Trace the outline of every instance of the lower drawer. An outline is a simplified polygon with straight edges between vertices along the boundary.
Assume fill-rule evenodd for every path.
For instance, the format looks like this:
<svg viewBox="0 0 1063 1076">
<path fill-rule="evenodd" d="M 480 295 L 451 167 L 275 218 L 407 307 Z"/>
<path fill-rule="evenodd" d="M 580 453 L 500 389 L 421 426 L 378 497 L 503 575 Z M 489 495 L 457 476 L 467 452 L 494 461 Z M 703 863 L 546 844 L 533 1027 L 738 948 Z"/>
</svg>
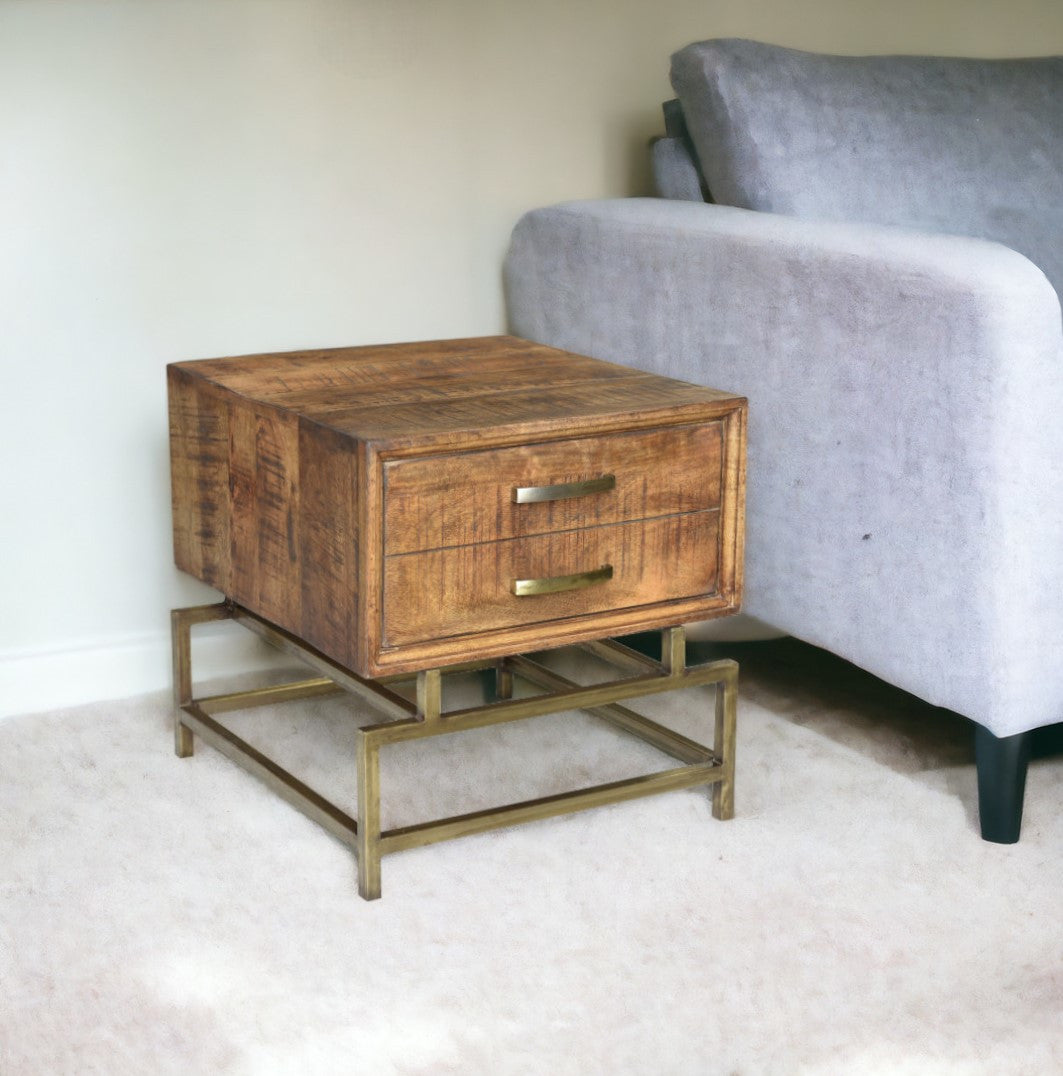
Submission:
<svg viewBox="0 0 1063 1076">
<path fill-rule="evenodd" d="M 387 557 L 384 572 L 383 646 L 389 647 L 707 595 L 717 592 L 719 511 L 709 510 L 633 522 Z M 543 590 L 535 581 L 554 580 L 545 593 L 516 594 L 515 583 L 524 580 L 526 590 Z M 579 585 L 585 573 L 591 573 L 589 585 Z"/>
</svg>

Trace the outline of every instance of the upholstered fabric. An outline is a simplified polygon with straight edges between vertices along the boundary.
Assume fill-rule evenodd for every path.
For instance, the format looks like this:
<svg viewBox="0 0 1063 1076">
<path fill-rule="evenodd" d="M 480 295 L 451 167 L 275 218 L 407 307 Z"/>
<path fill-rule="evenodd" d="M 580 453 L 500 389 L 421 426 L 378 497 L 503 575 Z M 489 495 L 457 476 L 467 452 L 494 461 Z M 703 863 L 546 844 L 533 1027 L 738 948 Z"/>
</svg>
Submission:
<svg viewBox="0 0 1063 1076">
<path fill-rule="evenodd" d="M 679 138 L 664 137 L 655 140 L 651 146 L 651 161 L 657 195 L 662 198 L 696 201 L 704 201 L 699 172 L 688 151 Z"/>
<path fill-rule="evenodd" d="M 746 612 L 836 653 L 933 703 L 959 711 L 1002 736 L 1056 721 L 1063 715 L 1063 667 L 1056 654 L 1063 627 L 1063 336 L 1058 298 L 1040 271 L 1023 256 L 996 243 L 865 224 L 831 224 L 691 202 L 635 199 L 565 205 L 528 213 L 515 229 L 505 271 L 511 330 L 534 340 L 745 394 L 750 399 Z"/>
<path fill-rule="evenodd" d="M 897 225 L 1001 241 L 1039 264 L 1058 291 L 1063 290 L 1063 57 L 999 60 L 899 56 L 847 57 L 812 54 L 744 40 L 703 41 L 680 50 L 672 57 L 672 80 L 713 199 L 723 204 L 814 219 L 848 220 Z"/>
</svg>

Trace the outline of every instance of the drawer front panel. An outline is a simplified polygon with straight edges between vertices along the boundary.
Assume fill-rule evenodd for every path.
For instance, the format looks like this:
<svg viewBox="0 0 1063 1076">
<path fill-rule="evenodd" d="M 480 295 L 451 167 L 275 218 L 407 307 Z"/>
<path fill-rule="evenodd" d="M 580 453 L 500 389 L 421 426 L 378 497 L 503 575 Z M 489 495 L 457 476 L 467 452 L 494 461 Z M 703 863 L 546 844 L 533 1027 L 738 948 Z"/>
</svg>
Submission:
<svg viewBox="0 0 1063 1076">
<path fill-rule="evenodd" d="M 385 554 L 394 555 L 717 508 L 721 497 L 722 422 L 714 421 L 698 425 L 661 428 L 588 438 L 396 461 L 385 464 Z"/>
<path fill-rule="evenodd" d="M 385 561 L 383 629 L 383 646 L 388 647 L 712 594 L 717 590 L 719 511 L 711 510 L 659 518 L 391 557 Z"/>
</svg>

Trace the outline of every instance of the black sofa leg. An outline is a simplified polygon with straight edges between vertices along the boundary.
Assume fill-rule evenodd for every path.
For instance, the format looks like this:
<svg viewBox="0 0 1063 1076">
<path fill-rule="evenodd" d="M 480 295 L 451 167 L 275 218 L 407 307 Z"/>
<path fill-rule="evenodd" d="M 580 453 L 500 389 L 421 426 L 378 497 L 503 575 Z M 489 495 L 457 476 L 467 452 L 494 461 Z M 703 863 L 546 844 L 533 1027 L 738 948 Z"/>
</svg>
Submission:
<svg viewBox="0 0 1063 1076">
<path fill-rule="evenodd" d="M 984 840 L 1004 844 L 1017 843 L 1020 833 L 1026 777 L 1033 736 L 1032 731 L 1005 737 L 997 737 L 980 725 L 976 725 L 975 740 L 981 834 Z"/>
</svg>

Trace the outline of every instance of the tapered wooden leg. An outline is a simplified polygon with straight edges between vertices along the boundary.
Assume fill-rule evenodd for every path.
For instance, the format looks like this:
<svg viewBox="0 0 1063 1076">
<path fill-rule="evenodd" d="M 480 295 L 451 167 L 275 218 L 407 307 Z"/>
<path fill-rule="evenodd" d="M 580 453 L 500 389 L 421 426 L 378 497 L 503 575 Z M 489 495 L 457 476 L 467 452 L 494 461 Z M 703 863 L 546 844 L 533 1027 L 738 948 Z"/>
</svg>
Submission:
<svg viewBox="0 0 1063 1076">
<path fill-rule="evenodd" d="M 357 850 L 359 894 L 366 900 L 378 899 L 381 895 L 381 855 L 379 843 L 381 827 L 380 806 L 379 745 L 366 730 L 359 730 L 357 737 L 357 769 L 358 791 Z"/>
<path fill-rule="evenodd" d="M 984 840 L 1004 844 L 1017 843 L 1020 834 L 1026 777 L 1033 735 L 1032 731 L 1005 737 L 997 737 L 984 727 L 976 725 L 975 739 L 981 835 Z"/>
</svg>

